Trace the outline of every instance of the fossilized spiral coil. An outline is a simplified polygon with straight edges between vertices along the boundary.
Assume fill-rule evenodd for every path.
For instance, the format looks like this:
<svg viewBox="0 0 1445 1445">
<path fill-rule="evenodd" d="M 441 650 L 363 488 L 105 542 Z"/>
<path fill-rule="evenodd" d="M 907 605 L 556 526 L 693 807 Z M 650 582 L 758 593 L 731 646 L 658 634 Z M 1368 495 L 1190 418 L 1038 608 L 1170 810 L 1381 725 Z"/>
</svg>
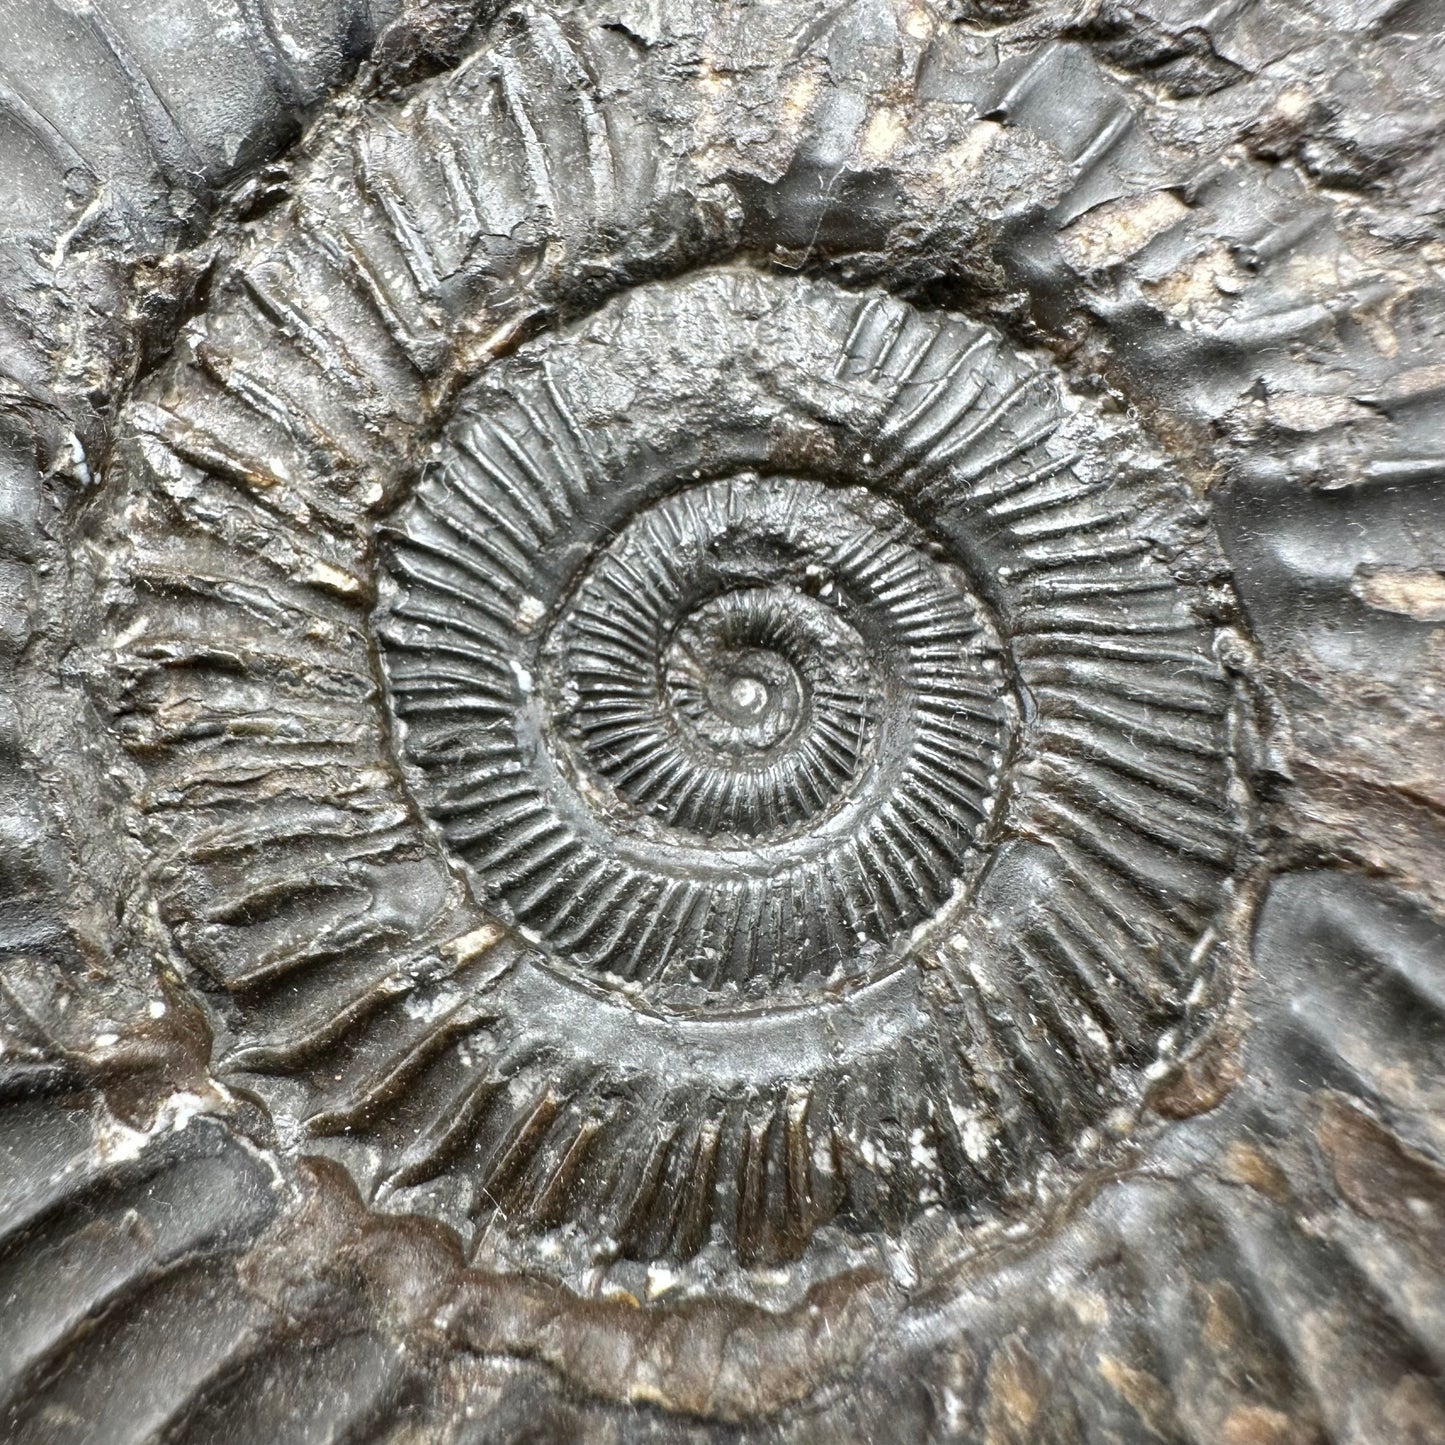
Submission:
<svg viewBox="0 0 1445 1445">
<path fill-rule="evenodd" d="M 500 1208 L 516 1232 L 570 1223 L 629 1256 L 687 1256 L 713 1240 L 751 1260 L 796 1255 L 824 1222 L 894 1230 L 938 1203 L 974 1218 L 1026 1192 L 1037 1170 L 1137 1095 L 1143 1073 L 1209 980 L 1208 925 L 1226 897 L 1241 826 L 1232 748 L 1236 689 L 1214 652 L 1218 591 L 1199 579 L 1199 518 L 1135 429 L 1076 399 L 988 328 L 873 291 L 768 275 L 744 264 L 638 288 L 491 365 L 458 397 L 416 489 L 382 522 L 376 630 L 397 750 L 418 801 L 485 912 L 463 932 L 484 942 L 477 961 L 425 966 L 434 1001 L 344 1003 L 332 1022 L 290 984 L 315 947 L 249 964 L 240 986 L 282 1010 L 260 1035 L 243 1024 L 236 1064 L 285 1077 L 338 1036 L 363 1042 L 336 1078 L 317 1077 L 312 1132 L 375 1139 L 387 1197 L 465 1219 Z M 667 1125 L 633 1166 L 626 1140 L 660 1116 Z"/>
<path fill-rule="evenodd" d="M 488 365 L 445 401 L 420 482 L 380 521 L 380 574 L 371 576 L 373 517 L 407 474 L 407 453 L 345 461 L 335 438 L 370 437 L 408 391 L 408 368 L 436 371 L 448 352 L 403 318 L 429 313 L 397 298 L 452 232 L 435 208 L 470 167 L 502 165 L 486 130 L 437 192 L 428 150 L 414 179 L 382 184 L 367 141 L 365 207 L 324 189 L 208 320 L 181 422 L 151 385 L 131 409 L 138 505 L 161 521 L 177 502 L 213 536 L 187 567 L 292 572 L 269 683 L 221 688 L 222 733 L 261 755 L 213 800 L 200 793 L 175 864 L 216 880 L 229 901 L 176 916 L 181 935 L 236 997 L 232 1067 L 301 1114 L 381 1198 L 461 1223 L 503 1218 L 517 1239 L 566 1227 L 573 1251 L 682 1259 L 711 1245 L 750 1261 L 797 1256 L 823 1224 L 896 1232 L 937 1205 L 976 1219 L 1026 1197 L 1038 1173 L 1138 1097 L 1147 1070 L 1210 988 L 1209 923 L 1227 900 L 1241 824 L 1233 750 L 1234 685 L 1214 652 L 1222 594 L 1202 519 L 1134 426 L 1077 397 L 989 328 L 888 296 L 736 265 L 634 288 Z M 336 775 L 334 748 L 357 728 L 378 729 L 443 845 L 429 843 L 377 767 Z M 135 696 L 121 704 L 141 754 L 165 763 L 179 706 Z M 154 677 L 143 657 L 168 650 L 163 612 L 140 623 L 121 609 L 119 676 Z M 215 529 L 205 475 L 261 476 L 251 523 Z M 464 112 L 508 94 L 508 63 L 457 76 L 445 95 Z M 377 636 L 393 726 L 385 728 L 349 639 Z M 285 867 L 287 839 L 336 839 L 318 873 Z M 298 318 L 294 268 L 322 268 L 307 293 L 330 308 L 324 329 Z M 360 835 L 330 799 L 337 786 L 375 796 Z M 352 482 L 290 499 L 287 479 L 320 466 Z M 464 863 L 474 900 L 441 907 L 451 861 Z M 270 837 L 281 872 L 255 878 L 239 860 Z M 363 309 L 337 308 L 333 271 L 358 283 Z M 597 163 L 598 204 L 621 205 Z M 133 513 L 131 547 L 157 527 Z M 250 798 L 251 821 L 216 824 Z M 375 315 L 396 343 L 376 353 Z M 453 287 L 436 305 L 473 305 Z"/>
<path fill-rule="evenodd" d="M 653 985 L 648 995 L 778 1001 L 797 980 L 877 975 L 922 924 L 945 912 L 957 926 L 1010 750 L 1010 786 L 1029 796 L 1028 773 L 1069 752 L 1070 712 L 1093 723 L 1092 762 L 1059 769 L 1038 797 L 1071 821 L 1084 848 L 1112 850 L 1123 873 L 1154 848 L 1166 889 L 1188 893 L 1229 861 L 1234 826 L 1223 732 L 1229 704 L 1199 599 L 1119 525 L 1135 497 L 1126 479 L 1092 474 L 1086 452 L 1056 439 L 1066 416 L 1056 389 L 985 330 L 898 303 L 737 271 L 632 294 L 591 331 L 499 364 L 461 403 L 439 461 L 391 524 L 381 628 L 390 686 L 426 808 L 492 899 L 552 952 L 606 978 Z M 827 426 L 836 433 L 807 469 L 779 470 L 779 436 Z M 706 332 L 708 365 L 666 351 L 684 316 Z M 970 558 L 988 576 L 1009 656 L 967 578 Z M 577 354 L 627 380 L 625 409 L 578 368 Z M 1015 677 L 1037 718 L 1016 739 Z M 820 405 L 803 378 L 828 377 L 835 393 Z"/>
<path fill-rule="evenodd" d="M 555 351 L 532 376 L 506 366 L 453 430 L 448 459 L 397 520 L 391 566 L 403 591 L 383 622 L 391 690 L 406 726 L 406 751 L 425 774 L 424 799 L 448 839 L 519 921 L 554 948 L 616 978 L 721 985 L 756 993 L 756 984 L 852 972 L 939 908 L 959 885 L 993 796 L 1007 731 L 999 653 L 956 565 L 931 556 L 929 539 L 876 494 L 793 476 L 734 472 L 754 450 L 731 435 L 757 397 L 722 383 L 706 439 L 709 482 L 687 456 L 680 491 L 675 458 L 630 427 L 576 421 L 571 366 Z M 757 292 L 763 283 L 728 278 L 659 297 L 660 310 L 705 301 L 725 334 L 735 291 Z M 939 396 L 920 406 L 936 429 Z"/>
<path fill-rule="evenodd" d="M 1359 866 L 1439 900 L 1433 763 L 1406 760 L 1405 673 L 1429 677 L 1423 615 L 1439 603 L 1409 498 L 1438 471 L 1439 258 L 1406 256 L 1427 220 L 1381 199 L 1423 156 L 1335 121 L 1370 116 L 1421 7 L 1229 7 L 1198 24 L 1163 11 L 875 3 L 517 5 L 460 38 L 464 5 L 405 6 L 426 56 L 389 45 L 278 166 L 249 172 L 342 74 L 389 0 L 318 6 L 250 0 L 219 30 L 205 6 L 35 1 L 2 68 L 0 619 L 0 1299 L 0 1433 L 23 1441 L 589 1438 L 1383 1440 L 1439 1438 L 1439 930 Z M 1361 186 L 1348 223 L 1317 181 Z"/>
</svg>

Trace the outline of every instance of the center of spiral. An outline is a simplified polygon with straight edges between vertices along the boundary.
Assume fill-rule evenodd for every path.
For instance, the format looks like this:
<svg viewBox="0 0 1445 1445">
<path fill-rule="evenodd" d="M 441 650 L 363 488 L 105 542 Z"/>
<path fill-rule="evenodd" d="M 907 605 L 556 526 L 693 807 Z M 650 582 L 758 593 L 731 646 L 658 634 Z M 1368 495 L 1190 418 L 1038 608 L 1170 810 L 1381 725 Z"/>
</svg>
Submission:
<svg viewBox="0 0 1445 1445">
<path fill-rule="evenodd" d="M 890 725 L 877 706 L 880 682 L 891 661 L 871 602 L 838 565 L 847 548 L 872 537 L 874 524 L 816 484 L 737 479 L 686 491 L 636 518 L 587 572 L 554 640 L 554 676 L 567 703 L 559 714 L 560 732 L 572 745 L 579 768 L 612 788 L 624 805 L 693 839 L 772 837 L 847 805 L 875 758 L 880 736 Z M 837 578 L 826 600 L 810 590 L 819 575 Z"/>
<path fill-rule="evenodd" d="M 818 661 L 832 639 L 839 647 L 853 646 L 835 619 L 813 614 L 790 588 L 736 590 L 706 601 L 682 623 L 664 654 L 661 671 L 664 705 L 683 747 L 712 754 L 716 766 L 747 770 L 779 758 L 778 750 L 794 739 L 818 700 Z"/>
<path fill-rule="evenodd" d="M 727 689 L 727 698 L 741 720 L 754 720 L 766 710 L 770 701 L 770 693 L 765 683 L 753 676 L 740 676 L 732 679 Z"/>
</svg>

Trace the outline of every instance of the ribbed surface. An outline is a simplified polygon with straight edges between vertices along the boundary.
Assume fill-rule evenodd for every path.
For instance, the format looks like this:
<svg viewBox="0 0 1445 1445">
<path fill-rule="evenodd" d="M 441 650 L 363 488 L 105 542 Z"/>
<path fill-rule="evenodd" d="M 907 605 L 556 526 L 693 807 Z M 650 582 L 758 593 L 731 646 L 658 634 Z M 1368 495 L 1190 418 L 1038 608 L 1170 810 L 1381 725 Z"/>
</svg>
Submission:
<svg viewBox="0 0 1445 1445">
<path fill-rule="evenodd" d="M 893 1228 L 935 1202 L 976 1210 L 1008 1193 L 1125 1099 L 1210 965 L 1196 944 L 1220 903 L 1240 831 L 1230 746 L 1234 691 L 1217 661 L 1204 591 L 1158 557 L 1157 536 L 1199 529 L 1130 432 L 1063 401 L 1056 384 L 982 328 L 895 301 L 734 271 L 634 292 L 586 326 L 499 364 L 463 400 L 440 460 L 389 528 L 381 633 L 406 756 L 423 768 L 422 803 L 498 907 L 579 976 L 643 984 L 661 1006 L 704 1012 L 660 1024 L 661 1064 L 591 1052 L 588 1028 L 548 1022 L 533 970 L 489 936 L 459 973 L 446 940 L 486 931 L 451 894 L 395 788 L 353 598 L 368 596 L 363 513 L 296 493 L 305 460 L 277 464 L 253 403 L 246 433 L 235 386 L 196 394 L 185 429 L 140 401 L 136 423 L 187 456 L 183 497 L 151 466 L 130 518 L 142 523 L 158 485 L 189 515 L 208 487 L 236 488 L 266 547 L 204 545 L 209 564 L 241 577 L 293 574 L 228 618 L 220 595 L 203 656 L 236 636 L 210 686 L 162 707 L 171 672 L 123 662 L 138 683 L 128 725 L 156 780 L 183 768 L 190 784 L 167 805 L 184 899 L 196 900 L 194 866 L 216 891 L 187 930 L 241 1003 L 233 1065 L 309 1080 L 313 1132 L 365 1131 L 388 1195 L 461 1222 L 500 1210 L 514 1230 L 589 1220 L 625 1254 L 690 1254 L 716 1229 L 747 1257 L 794 1254 L 832 1216 Z M 676 629 L 724 604 L 742 609 L 728 626 L 788 624 L 808 637 L 800 652 L 763 645 L 831 759 L 806 793 L 807 744 L 763 742 L 804 771 L 740 770 L 727 761 L 727 719 L 699 708 L 697 640 Z M 805 1063 L 754 1055 L 745 1017 L 717 1032 L 711 1011 L 783 1005 L 855 1017 L 884 1016 Z M 908 929 L 937 920 L 925 973 L 840 1003 L 813 994 L 823 978 L 871 978 L 907 959 Z M 262 768 L 253 812 L 223 823 L 197 768 Z M 313 353 L 271 347 L 269 394 L 299 418 Z M 325 399 L 329 436 L 356 431 L 380 392 L 363 381 Z M 124 615 L 129 657 L 164 648 L 155 605 Z M 812 435 L 832 485 L 794 476 L 788 464 Z M 850 733 L 829 717 L 826 690 L 852 669 Z M 625 409 L 592 382 L 602 355 L 629 390 Z M 693 1062 L 697 1029 L 729 1061 L 720 1076 Z M 335 367 L 363 351 L 364 330 L 329 348 Z M 671 336 L 705 337 L 706 371 Z M 885 1040 L 913 1035 L 928 1047 L 899 1056 Z M 831 378 L 822 409 L 801 378 Z M 329 791 L 304 803 L 280 778 Z M 399 949 L 398 909 L 418 920 Z M 184 723 L 204 696 L 207 726 Z"/>
<path fill-rule="evenodd" d="M 510 415 L 465 423 L 455 460 L 398 522 L 392 566 L 405 592 L 383 624 L 390 685 L 406 730 L 406 752 L 428 772 L 427 809 L 510 912 L 565 955 L 618 978 L 707 983 L 755 994 L 754 980 L 858 972 L 883 946 L 939 908 L 964 876 L 998 776 L 1006 730 L 1000 659 L 959 576 L 933 560 L 901 514 L 798 478 L 734 477 L 654 500 L 666 472 L 621 490 L 612 479 L 636 470 L 628 439 L 609 438 L 609 456 L 571 473 L 549 473 L 562 448 L 527 384 Z M 751 736 L 733 701 L 708 694 L 741 682 L 765 697 Z M 549 377 L 552 427 L 567 432 L 566 380 Z M 609 788 L 614 803 L 589 804 L 588 789 Z M 720 417 L 746 402 L 721 395 Z"/>
<path fill-rule="evenodd" d="M 797 1336 L 745 1332 L 728 1308 L 690 1334 L 664 1307 L 607 1316 L 559 1295 L 531 1313 L 493 1282 L 461 1353 L 506 1360 L 479 1382 L 450 1354 L 402 1386 L 393 1343 L 342 1310 L 285 1337 L 253 1326 L 228 1264 L 221 1215 L 247 1220 L 246 1194 L 224 1170 L 134 1188 L 107 1126 L 94 1141 L 64 1144 L 77 1113 L 68 1065 L 10 1044 L 6 1088 L 36 1109 L 34 1153 L 17 1177 L 47 1180 L 46 1158 L 74 1157 L 76 1181 L 111 1172 L 157 1252 L 98 1268 L 62 1220 L 30 1234 L 6 1262 L 44 1364 L 20 1365 L 13 1424 L 25 1439 L 698 1438 L 789 1403 L 750 1432 L 798 1439 L 1326 1439 L 1394 1444 L 1444 1434 L 1438 1397 L 1438 1016 L 1430 926 L 1343 880 L 1281 887 L 1243 1015 L 1258 1029 L 1231 1107 L 1145 1143 L 1146 1179 L 1070 1151 L 1091 1066 L 1108 1089 L 1109 1059 L 1149 1061 L 1198 975 L 1180 943 L 1231 923 L 1211 913 L 1222 843 L 1211 827 L 1209 786 L 1257 722 L 1274 730 L 1254 756 L 1305 853 L 1439 890 L 1430 488 L 1439 484 L 1439 280 L 1413 251 L 1439 193 L 1433 33 L 1424 7 L 1233 8 L 1203 19 L 1157 6 L 1082 20 L 1035 6 L 1019 25 L 852 7 L 723 7 L 704 25 L 686 5 L 557 21 L 524 10 L 503 22 L 476 61 L 403 104 L 351 104 L 298 156 L 295 196 L 215 269 L 204 320 L 136 409 L 121 501 L 117 472 L 96 512 L 114 648 L 87 656 L 60 598 L 70 478 L 85 497 L 108 450 L 105 409 L 190 300 L 187 261 L 151 275 L 142 305 L 123 259 L 198 233 L 208 190 L 271 144 L 367 41 L 362 7 L 315 5 L 318 36 L 281 5 L 18 7 L 4 59 L 4 455 L 0 455 L 6 665 L 20 658 L 17 711 L 0 713 L 6 776 L 0 907 L 10 987 L 74 975 L 81 1039 L 112 1027 L 102 984 L 167 955 L 135 944 L 152 895 L 186 956 L 234 1000 L 217 1012 L 236 1070 L 272 1105 L 288 1154 L 301 1116 L 379 1199 L 479 1223 L 478 1238 L 600 1220 L 621 1253 L 689 1255 L 716 1228 L 746 1260 L 804 1249 L 829 1217 L 876 1221 L 902 1237 L 899 1277 L 916 1267 L 917 1310 L 883 1321 L 876 1374 L 817 1354 Z M 466 900 L 396 782 L 366 641 L 371 527 L 409 488 L 439 413 L 475 368 L 618 288 L 684 269 L 742 244 L 790 266 L 998 316 L 1140 407 L 1203 494 L 1229 488 L 1224 518 L 1250 621 L 1284 687 L 1219 723 L 1223 679 L 1251 669 L 1245 621 L 1208 551 L 1131 498 L 1106 522 L 1084 499 L 1040 515 L 1017 586 L 969 558 L 988 610 L 1018 618 L 1015 687 L 1040 704 L 1029 729 L 1036 766 L 1017 775 L 998 822 L 1008 834 L 974 900 L 1003 925 L 928 959 L 921 1004 L 861 994 L 820 1043 L 800 1011 L 685 1040 L 698 1073 L 654 1090 L 680 1037 L 530 964 Z M 1035 1248 L 976 1253 L 961 1276 L 905 1222 L 940 1177 L 972 1209 L 1002 1178 L 1052 1180 L 1050 1153 L 1081 1164 L 1088 1208 L 1059 1209 Z M 1179 620 L 1149 595 L 1156 569 L 1204 595 L 1218 666 L 1169 639 Z M 60 655 L 96 674 L 94 694 L 134 746 L 129 760 L 89 736 L 90 710 L 50 684 Z M 976 508 L 956 535 L 1003 524 L 1016 541 L 1047 491 L 1023 486 L 1018 526 Z M 798 433 L 778 471 L 821 466 L 814 445 L 832 424 Z M 896 1061 L 881 1092 L 848 1089 L 858 1058 Z M 811 1340 L 824 1352 L 845 1311 L 821 1294 Z M 67 914 L 83 919 L 90 965 L 68 969 Z M 1139 598 L 1105 586 L 1111 567 L 1143 568 Z M 595 1059 L 641 1061 L 620 1088 Z M 832 414 L 817 377 L 805 399 L 810 418 Z M 920 1100 L 966 1106 L 939 1128 Z M 1295 725 L 1292 790 L 1278 719 Z M 111 813 L 122 780 L 139 816 Z"/>
</svg>

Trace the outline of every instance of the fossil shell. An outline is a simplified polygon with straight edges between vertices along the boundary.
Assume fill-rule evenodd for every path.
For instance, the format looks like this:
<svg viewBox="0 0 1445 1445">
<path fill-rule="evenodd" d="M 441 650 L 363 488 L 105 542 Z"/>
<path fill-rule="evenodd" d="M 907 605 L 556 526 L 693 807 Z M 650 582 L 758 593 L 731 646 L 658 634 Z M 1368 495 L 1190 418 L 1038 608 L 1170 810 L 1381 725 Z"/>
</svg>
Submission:
<svg viewBox="0 0 1445 1445">
<path fill-rule="evenodd" d="M 1403 116 L 1413 19 L 1209 18 L 945 15 L 926 6 L 523 6 L 475 24 L 463 6 L 412 7 L 279 169 L 256 169 L 377 35 L 379 12 L 248 3 L 215 39 L 180 0 L 167 20 L 38 6 L 0 101 L 16 194 L 0 274 L 18 340 L 4 392 L 4 482 L 35 620 L 3 635 L 24 750 L 2 804 L 0 1278 L 14 1325 L 0 1351 L 4 1430 L 19 1440 L 487 1439 L 1422 1440 L 1445 1436 L 1441 1398 L 1439 865 L 1428 627 L 1438 600 L 1413 516 L 1438 467 L 1438 279 L 1430 269 L 1428 136 L 1375 146 L 1343 89 L 1312 112 L 1300 96 L 1350 65 Z M 42 470 L 85 496 L 41 512 Z M 1274 110 L 1247 122 L 1240 99 L 1269 83 Z M 96 75 L 83 104 L 54 56 Z"/>
<path fill-rule="evenodd" d="M 940 1202 L 967 1211 L 1028 1194 L 1042 1160 L 1141 1095 L 1141 1075 L 1210 973 L 1209 930 L 1240 843 L 1235 702 L 1211 622 L 1226 597 L 1197 579 L 1204 542 L 1193 507 L 1136 435 L 1078 403 L 986 329 L 887 298 L 736 270 L 631 291 L 589 321 L 498 362 L 458 398 L 417 490 L 385 523 L 378 633 L 398 742 L 422 807 L 486 913 L 480 962 L 429 962 L 429 997 L 387 1005 L 393 982 L 337 985 L 360 964 L 397 966 L 387 936 L 398 902 L 293 862 L 297 847 L 335 846 L 324 771 L 303 814 L 271 784 L 274 766 L 346 725 L 377 727 L 373 698 L 343 683 L 323 710 L 302 698 L 331 609 L 297 598 L 262 667 L 226 668 L 204 695 L 205 730 L 256 759 L 223 793 L 189 791 L 172 867 L 209 885 L 189 930 L 240 1002 L 234 1064 L 306 1082 L 310 1131 L 363 1142 L 390 1200 L 514 1231 L 568 1223 L 626 1256 L 691 1255 L 714 1234 L 748 1260 L 794 1257 L 829 1219 L 887 1229 Z M 234 475 L 257 476 L 274 439 L 249 372 L 206 348 L 204 366 L 227 381 L 179 426 L 141 391 L 133 412 L 144 446 L 124 527 L 136 585 L 114 619 L 130 740 L 157 776 L 194 763 L 195 727 L 167 679 L 184 656 L 186 693 L 219 637 L 257 636 L 251 597 L 273 593 L 274 563 L 199 517 L 207 562 L 179 560 L 174 505 L 196 516 L 191 476 L 226 448 Z M 201 618 L 140 599 L 220 564 L 234 581 Z M 363 847 L 374 857 L 423 847 L 399 809 L 379 809 Z M 307 546 L 265 487 L 240 515 Z M 308 928 L 336 902 L 346 909 L 338 941 L 320 949 Z M 729 694 L 740 680 L 765 693 L 754 727 Z M 542 951 L 513 960 L 500 926 Z M 329 426 L 363 427 L 332 397 Z M 304 376 L 266 393 L 303 397 Z"/>
<path fill-rule="evenodd" d="M 670 1048 L 630 1049 L 624 1018 L 607 1027 L 578 1001 L 561 1033 L 578 1073 L 541 1072 L 522 1097 L 548 1111 L 522 1161 L 511 1143 L 508 1221 L 555 1216 L 560 1175 L 582 1146 L 606 1159 L 620 1123 L 595 1097 L 629 1086 L 664 1095 L 660 1116 L 676 1123 L 650 1175 L 674 1181 L 653 1201 L 651 1180 L 624 1189 L 625 1248 L 688 1249 L 657 1211 L 722 1188 L 721 1225 L 746 1254 L 794 1249 L 845 1193 L 859 1219 L 1023 1189 L 1040 1145 L 1069 1140 L 1119 1102 L 1206 967 L 1195 941 L 1216 906 L 1239 835 L 1229 756 L 1230 688 L 1215 658 L 1209 593 L 1163 566 L 1130 518 L 1185 505 L 1121 452 L 1102 459 L 1097 416 L 1070 418 L 1055 385 L 984 330 L 894 301 L 737 271 L 632 292 L 580 329 L 501 361 L 461 400 L 434 468 L 390 524 L 380 629 L 391 697 L 423 807 L 474 877 L 477 893 L 569 976 L 670 1016 Z M 798 1042 L 862 1012 L 873 1037 L 799 1053 Z M 952 1040 L 941 1064 L 910 1070 L 891 1056 L 907 1039 Z M 771 1133 L 784 1147 L 732 1201 L 727 1187 Z M 728 690 L 742 681 L 765 695 L 752 735 Z M 771 1092 L 773 1116 L 731 1112 L 730 1100 Z M 619 1187 L 602 1172 L 580 1218 Z M 712 1079 L 688 1059 L 704 1047 Z"/>
</svg>

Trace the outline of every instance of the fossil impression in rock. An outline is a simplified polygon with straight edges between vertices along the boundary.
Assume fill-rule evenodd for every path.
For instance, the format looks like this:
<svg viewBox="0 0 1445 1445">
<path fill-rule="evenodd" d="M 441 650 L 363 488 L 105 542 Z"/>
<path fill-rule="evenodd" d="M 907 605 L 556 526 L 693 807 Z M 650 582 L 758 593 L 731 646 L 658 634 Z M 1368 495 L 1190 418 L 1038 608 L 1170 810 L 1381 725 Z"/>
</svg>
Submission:
<svg viewBox="0 0 1445 1445">
<path fill-rule="evenodd" d="M 1442 466 L 1438 41 L 1411 6 L 1376 15 L 1057 13 L 1053 7 L 579 5 L 293 12 L 276 0 L 211 35 L 204 6 L 37 8 L 0 96 L 16 200 L 0 278 L 18 339 L 3 402 L 16 637 L 0 946 L 1 1420 L 16 1441 L 476 1440 L 1425 1441 L 1445 1439 L 1445 1198 L 1439 790 L 1439 550 L 1427 518 Z M 76 90 L 88 56 L 109 109 Z"/>
</svg>

